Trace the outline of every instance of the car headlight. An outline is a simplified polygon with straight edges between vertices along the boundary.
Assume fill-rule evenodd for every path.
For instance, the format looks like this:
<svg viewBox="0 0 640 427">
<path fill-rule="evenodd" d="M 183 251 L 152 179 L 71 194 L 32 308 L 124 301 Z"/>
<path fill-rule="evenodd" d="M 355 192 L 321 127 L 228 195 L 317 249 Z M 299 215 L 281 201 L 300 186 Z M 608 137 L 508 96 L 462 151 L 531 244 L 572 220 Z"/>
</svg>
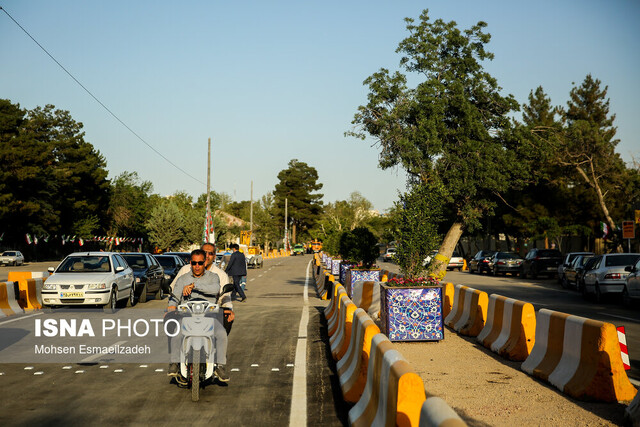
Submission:
<svg viewBox="0 0 640 427">
<path fill-rule="evenodd" d="M 57 285 L 53 283 L 48 283 L 46 281 L 43 285 L 43 290 L 55 290 Z"/>
<path fill-rule="evenodd" d="M 106 289 L 106 284 L 104 283 L 101 283 L 97 284 L 89 284 L 88 287 L 89 290 L 102 289 Z"/>
</svg>

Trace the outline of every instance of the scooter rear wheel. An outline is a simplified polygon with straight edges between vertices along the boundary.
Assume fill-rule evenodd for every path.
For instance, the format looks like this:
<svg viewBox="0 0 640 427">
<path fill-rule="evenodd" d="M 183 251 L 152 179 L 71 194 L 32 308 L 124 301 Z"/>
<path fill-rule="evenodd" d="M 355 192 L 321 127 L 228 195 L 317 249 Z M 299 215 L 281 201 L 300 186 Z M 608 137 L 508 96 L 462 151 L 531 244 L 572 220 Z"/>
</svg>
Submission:
<svg viewBox="0 0 640 427">
<path fill-rule="evenodd" d="M 199 399 L 200 385 L 200 350 L 194 350 L 192 354 L 193 358 L 191 365 L 191 391 L 192 401 L 196 403 Z"/>
</svg>

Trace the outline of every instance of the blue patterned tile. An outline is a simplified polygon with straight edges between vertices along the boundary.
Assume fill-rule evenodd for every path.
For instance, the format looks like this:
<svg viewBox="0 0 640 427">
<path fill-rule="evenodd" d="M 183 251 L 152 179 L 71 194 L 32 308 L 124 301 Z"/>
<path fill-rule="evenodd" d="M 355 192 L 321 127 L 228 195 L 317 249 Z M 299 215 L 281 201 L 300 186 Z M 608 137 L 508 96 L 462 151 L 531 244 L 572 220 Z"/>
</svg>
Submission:
<svg viewBox="0 0 640 427">
<path fill-rule="evenodd" d="M 383 330 L 391 341 L 431 341 L 444 339 L 442 308 L 442 286 L 421 288 L 417 287 L 391 287 L 381 286 L 381 317 Z"/>
</svg>

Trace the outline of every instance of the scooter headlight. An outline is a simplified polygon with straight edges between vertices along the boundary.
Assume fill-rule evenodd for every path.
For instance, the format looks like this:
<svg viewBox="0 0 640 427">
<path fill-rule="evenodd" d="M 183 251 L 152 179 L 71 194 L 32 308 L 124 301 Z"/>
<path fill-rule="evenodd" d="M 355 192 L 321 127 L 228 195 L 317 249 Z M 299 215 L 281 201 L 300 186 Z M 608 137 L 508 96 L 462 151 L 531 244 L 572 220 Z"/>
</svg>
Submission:
<svg viewBox="0 0 640 427">
<path fill-rule="evenodd" d="M 192 309 L 193 313 L 196 314 L 200 314 L 204 313 L 205 305 L 201 303 L 195 303 L 197 304 L 193 304 Z"/>
</svg>

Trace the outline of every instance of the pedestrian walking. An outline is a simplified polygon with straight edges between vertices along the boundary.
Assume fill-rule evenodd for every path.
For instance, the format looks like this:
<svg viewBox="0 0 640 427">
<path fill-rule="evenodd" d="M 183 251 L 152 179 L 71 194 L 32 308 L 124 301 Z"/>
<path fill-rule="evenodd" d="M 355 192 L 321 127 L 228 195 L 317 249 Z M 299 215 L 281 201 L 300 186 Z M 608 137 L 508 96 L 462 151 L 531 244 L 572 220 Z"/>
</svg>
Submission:
<svg viewBox="0 0 640 427">
<path fill-rule="evenodd" d="M 246 264 L 246 259 L 243 253 L 239 251 L 239 244 L 233 244 L 230 246 L 233 251 L 227 265 L 226 264 L 225 272 L 232 278 L 235 290 L 232 293 L 232 300 L 236 292 L 240 295 L 242 303 L 247 300 L 246 296 L 241 286 L 241 280 L 244 275 L 245 277 L 247 273 Z"/>
</svg>

